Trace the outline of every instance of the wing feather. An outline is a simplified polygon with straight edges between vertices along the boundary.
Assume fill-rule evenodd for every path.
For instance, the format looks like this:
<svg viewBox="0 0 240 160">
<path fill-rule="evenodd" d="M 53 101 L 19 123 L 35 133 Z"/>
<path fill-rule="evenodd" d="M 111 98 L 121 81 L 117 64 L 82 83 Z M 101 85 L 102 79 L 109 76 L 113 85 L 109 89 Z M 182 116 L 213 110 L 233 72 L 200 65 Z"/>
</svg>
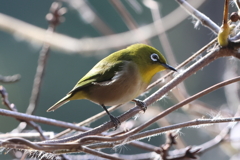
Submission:
<svg viewBox="0 0 240 160">
<path fill-rule="evenodd" d="M 70 94 L 81 89 L 91 85 L 106 85 L 115 81 L 117 77 L 122 70 L 125 65 L 126 65 L 126 61 L 117 61 L 114 63 L 99 63 L 94 66 L 83 78 L 79 80 L 79 81 L 75 86 L 69 93 Z"/>
</svg>

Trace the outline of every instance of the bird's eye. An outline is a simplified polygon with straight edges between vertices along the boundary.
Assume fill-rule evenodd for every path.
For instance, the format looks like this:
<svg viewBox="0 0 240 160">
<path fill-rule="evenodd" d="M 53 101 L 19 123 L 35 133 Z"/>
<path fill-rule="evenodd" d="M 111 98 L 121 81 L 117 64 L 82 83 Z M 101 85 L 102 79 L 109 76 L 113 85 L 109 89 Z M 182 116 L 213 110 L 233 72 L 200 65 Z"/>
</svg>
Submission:
<svg viewBox="0 0 240 160">
<path fill-rule="evenodd" d="M 155 62 L 159 60 L 159 56 L 155 53 L 152 53 L 154 54 L 150 54 L 152 55 L 150 56 L 152 61 L 156 61 Z"/>
</svg>

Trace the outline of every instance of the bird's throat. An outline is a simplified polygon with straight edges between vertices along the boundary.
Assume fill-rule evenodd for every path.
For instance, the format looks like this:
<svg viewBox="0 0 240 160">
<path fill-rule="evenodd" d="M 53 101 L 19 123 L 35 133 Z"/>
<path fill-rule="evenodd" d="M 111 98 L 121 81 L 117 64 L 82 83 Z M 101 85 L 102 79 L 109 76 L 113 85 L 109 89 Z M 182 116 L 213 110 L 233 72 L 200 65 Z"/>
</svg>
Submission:
<svg viewBox="0 0 240 160">
<path fill-rule="evenodd" d="M 159 72 L 163 70 L 164 70 L 166 69 L 160 66 L 156 66 L 158 67 L 144 68 L 140 70 L 142 79 L 145 83 L 150 84 L 151 81 L 154 75 Z"/>
</svg>

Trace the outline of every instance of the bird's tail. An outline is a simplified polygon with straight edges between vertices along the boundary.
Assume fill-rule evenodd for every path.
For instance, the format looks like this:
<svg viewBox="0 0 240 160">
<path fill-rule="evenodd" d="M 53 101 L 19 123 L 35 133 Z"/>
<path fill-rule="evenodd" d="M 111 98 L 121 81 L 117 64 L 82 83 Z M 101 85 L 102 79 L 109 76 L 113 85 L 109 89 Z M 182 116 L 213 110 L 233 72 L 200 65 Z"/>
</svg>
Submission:
<svg viewBox="0 0 240 160">
<path fill-rule="evenodd" d="M 67 95 L 57 102 L 46 111 L 49 112 L 54 111 L 66 103 L 70 101 L 69 99 L 71 96 L 71 94 L 67 94 Z"/>
</svg>

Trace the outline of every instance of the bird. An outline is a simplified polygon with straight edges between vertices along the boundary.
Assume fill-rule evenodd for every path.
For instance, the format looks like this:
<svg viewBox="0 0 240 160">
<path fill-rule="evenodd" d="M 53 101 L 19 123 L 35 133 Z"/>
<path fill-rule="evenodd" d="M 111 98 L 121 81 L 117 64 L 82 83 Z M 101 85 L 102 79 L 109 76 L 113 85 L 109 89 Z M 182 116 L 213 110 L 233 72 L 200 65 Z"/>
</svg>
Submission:
<svg viewBox="0 0 240 160">
<path fill-rule="evenodd" d="M 120 105 L 132 101 L 139 105 L 145 111 L 146 107 L 144 102 L 136 98 L 142 93 L 146 90 L 147 86 L 151 83 L 152 78 L 156 73 L 167 69 L 175 71 L 177 70 L 171 66 L 167 64 L 165 57 L 155 48 L 151 46 L 145 44 L 137 43 L 130 46 L 124 49 L 115 52 L 106 57 L 100 61 L 84 76 L 80 79 L 70 92 L 68 92 L 66 96 L 61 99 L 48 109 L 47 112 L 50 112 L 55 110 L 66 103 L 72 100 L 86 99 L 91 101 L 101 106 L 105 110 L 116 129 L 121 123 L 117 118 L 110 114 L 106 107 L 107 106 Z"/>
</svg>

